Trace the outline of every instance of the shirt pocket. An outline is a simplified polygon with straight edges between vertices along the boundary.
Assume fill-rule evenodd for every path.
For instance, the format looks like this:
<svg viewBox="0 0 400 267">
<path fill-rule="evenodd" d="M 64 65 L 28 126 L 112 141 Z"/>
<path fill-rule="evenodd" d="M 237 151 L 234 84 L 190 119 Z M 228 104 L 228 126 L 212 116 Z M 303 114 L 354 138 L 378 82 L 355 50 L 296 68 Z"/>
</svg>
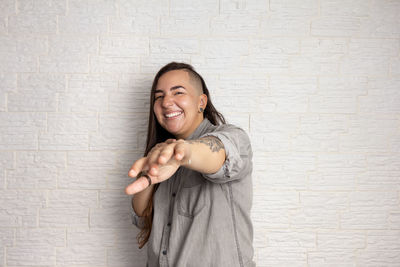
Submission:
<svg viewBox="0 0 400 267">
<path fill-rule="evenodd" d="M 199 173 L 193 172 L 189 172 L 190 174 L 184 177 L 183 176 L 184 181 L 180 190 L 177 196 L 177 206 L 178 214 L 190 218 L 194 218 L 197 214 L 201 212 L 205 205 L 204 189 L 205 187 L 205 180 Z"/>
</svg>

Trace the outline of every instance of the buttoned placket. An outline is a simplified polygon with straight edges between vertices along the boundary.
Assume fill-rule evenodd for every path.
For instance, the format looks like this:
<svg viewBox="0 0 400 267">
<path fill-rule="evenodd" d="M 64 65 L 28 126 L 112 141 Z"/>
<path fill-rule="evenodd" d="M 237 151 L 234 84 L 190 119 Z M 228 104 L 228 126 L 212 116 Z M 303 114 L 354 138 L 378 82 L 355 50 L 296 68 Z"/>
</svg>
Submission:
<svg viewBox="0 0 400 267">
<path fill-rule="evenodd" d="M 161 243 L 161 249 L 159 259 L 159 263 L 161 267 L 168 267 L 168 256 L 169 242 L 172 224 L 173 212 L 176 199 L 176 197 L 180 184 L 180 177 L 181 169 L 179 168 L 172 178 L 170 178 L 171 193 L 171 197 L 170 199 L 168 217 L 167 224 L 163 226 L 163 231 Z"/>
</svg>

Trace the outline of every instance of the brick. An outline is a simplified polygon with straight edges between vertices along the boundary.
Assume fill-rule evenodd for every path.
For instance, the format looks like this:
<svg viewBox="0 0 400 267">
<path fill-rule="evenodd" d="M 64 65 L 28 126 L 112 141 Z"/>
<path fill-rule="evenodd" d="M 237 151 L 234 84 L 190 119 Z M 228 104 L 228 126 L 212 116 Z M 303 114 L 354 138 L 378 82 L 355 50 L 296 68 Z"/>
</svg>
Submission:
<svg viewBox="0 0 400 267">
<path fill-rule="evenodd" d="M 400 245 L 398 241 L 400 238 L 400 231 L 390 230 L 371 230 L 367 232 L 366 239 L 366 249 L 369 250 L 376 250 L 374 251 L 383 250 L 387 250 L 392 251 L 394 250 L 399 251 L 400 249 Z"/>
<path fill-rule="evenodd" d="M 324 206 L 322 207 L 306 207 L 296 210 L 291 211 L 290 218 L 291 227 L 298 229 L 300 228 L 315 229 L 337 229 L 339 226 L 339 215 L 337 210 L 332 209 L 328 209 Z"/>
<path fill-rule="evenodd" d="M 97 114 L 93 113 L 81 113 L 77 114 L 59 113 L 48 113 L 48 133 L 73 133 L 71 134 L 93 132 L 97 131 Z"/>
<path fill-rule="evenodd" d="M 87 248 L 94 247 L 96 248 L 113 247 L 115 243 L 116 229 L 106 229 L 84 228 L 67 228 L 67 247 L 72 248 L 80 249 L 81 248 Z"/>
<path fill-rule="evenodd" d="M 202 54 L 206 55 L 213 58 L 224 57 L 230 57 L 232 56 L 237 57 L 244 56 L 249 54 L 249 41 L 245 39 L 229 38 L 219 39 L 221 38 L 215 38 L 211 39 L 201 39 L 202 49 Z M 226 48 L 229 47 L 229 49 Z"/>
<path fill-rule="evenodd" d="M 133 266 L 145 266 L 146 264 L 146 253 L 144 249 L 139 250 L 136 246 L 130 246 L 126 247 L 116 248 L 114 247 L 107 250 L 107 261 L 110 265 L 114 266 L 125 267 L 131 267 L 133 262 L 135 265 Z"/>
<path fill-rule="evenodd" d="M 84 96 L 85 94 L 89 94 L 93 93 L 99 95 L 99 97 L 107 96 L 107 92 L 113 92 L 118 90 L 118 75 L 108 74 L 103 73 L 101 74 L 72 74 L 68 76 L 68 93 L 80 94 Z"/>
<path fill-rule="evenodd" d="M 253 115 L 253 113 L 250 117 L 250 133 L 253 141 L 255 141 L 254 146 L 255 148 L 259 148 L 255 151 L 261 151 L 265 152 L 270 151 L 288 151 L 290 147 L 290 140 L 292 136 L 295 132 L 298 126 L 299 122 L 299 116 L 294 114 L 280 114 L 279 118 L 274 115 L 263 114 L 259 115 Z M 269 122 L 266 126 L 265 122 Z"/>
<path fill-rule="evenodd" d="M 22 0 L 18 0 L 18 6 L 17 4 L 18 14 L 26 14 L 24 13 L 31 14 L 39 14 L 41 15 L 46 14 L 57 15 L 61 15 L 65 14 L 66 10 L 66 2 L 62 1 L 47 0 L 41 1 Z"/>
<path fill-rule="evenodd" d="M 68 248 L 57 248 L 57 258 L 56 260 L 57 266 L 75 266 L 79 265 L 90 266 L 107 266 L 106 259 L 107 254 L 106 253 L 106 248 L 89 246 L 88 247 Z"/>
<path fill-rule="evenodd" d="M 38 131 L 44 131 L 46 126 L 46 115 L 42 113 L 36 113 L 14 112 L 9 112 L 5 113 L 0 113 L 0 128 L 3 133 L 30 133 Z"/>
<path fill-rule="evenodd" d="M 289 215 L 287 209 L 272 209 L 262 204 L 264 200 L 261 196 L 257 196 L 255 195 L 253 199 L 253 204 L 252 208 L 258 212 L 252 214 L 252 222 L 255 229 L 281 228 L 288 228 L 290 225 Z"/>
<path fill-rule="evenodd" d="M 74 169 L 89 170 L 87 171 L 101 170 L 103 171 L 112 169 L 115 165 L 115 152 L 107 151 L 69 151 L 67 155 L 67 164 L 68 168 Z"/>
<path fill-rule="evenodd" d="M 83 56 L 87 56 L 87 54 L 97 54 L 98 46 L 98 42 L 97 37 L 93 36 L 86 36 L 59 35 L 55 36 L 49 36 L 49 56 L 54 57 L 58 56 L 71 57 L 72 55 L 81 57 Z"/>
<path fill-rule="evenodd" d="M 351 203 L 351 199 L 346 192 L 337 192 L 333 193 L 327 192 L 300 192 L 300 201 L 301 205 L 306 209 L 313 209 L 317 210 L 318 209 L 330 211 L 334 211 L 346 209 L 348 207 L 349 199 Z"/>
<path fill-rule="evenodd" d="M 39 16 L 35 13 L 22 13 L 17 15 L 13 15 L 8 17 L 8 32 L 18 34 L 24 33 L 29 34 L 57 34 L 57 16 L 52 14 L 42 14 Z"/>
<path fill-rule="evenodd" d="M 329 251 L 327 250 L 335 251 L 347 249 L 364 249 L 366 241 L 366 236 L 365 232 L 361 231 L 336 231 L 330 232 L 322 231 L 318 231 L 317 236 L 317 245 L 318 251 Z"/>
<path fill-rule="evenodd" d="M 13 247 L 7 248 L 6 257 L 6 262 L 7 266 L 33 266 L 48 266 L 53 265 L 56 259 L 55 248 L 51 246 L 44 246 L 40 247 L 32 246 L 26 247 Z"/>
<path fill-rule="evenodd" d="M 53 92 L 43 92 L 39 94 L 33 90 L 28 92 L 10 92 L 8 95 L 8 110 L 13 112 L 26 111 L 40 112 L 43 111 L 56 111 L 57 107 L 57 95 Z"/>
<path fill-rule="evenodd" d="M 362 250 L 357 253 L 357 263 L 361 265 L 366 267 L 379 266 L 386 266 L 395 267 L 400 261 L 400 255 L 399 250 L 388 250 L 380 249 L 378 250 Z"/>
<path fill-rule="evenodd" d="M 258 251 L 259 254 L 257 262 L 257 267 L 280 266 L 289 266 L 298 267 L 307 265 L 307 253 L 301 247 L 291 248 L 269 247 L 259 248 Z"/>
<path fill-rule="evenodd" d="M 286 0 L 282 1 L 278 0 L 270 0 L 269 7 L 270 10 L 272 14 L 287 15 L 305 17 L 309 17 L 318 15 L 318 1 L 314 0 L 310 0 L 302 1 L 301 5 L 297 1 L 293 0 Z"/>
<path fill-rule="evenodd" d="M 356 174 L 364 172 L 367 166 L 367 163 L 364 155 L 355 153 L 320 153 L 318 156 L 316 170 L 309 174 L 308 184 L 311 190 L 354 190 L 357 186 Z"/>
<path fill-rule="evenodd" d="M 88 134 L 82 134 L 78 133 L 74 134 L 64 133 L 41 133 L 39 136 L 39 149 L 42 150 L 87 150 L 88 148 L 89 139 Z"/>
<path fill-rule="evenodd" d="M 201 2 L 181 0 L 171 0 L 170 3 L 170 15 L 175 16 L 180 16 L 183 14 L 191 14 L 191 16 L 199 16 L 204 15 L 213 16 L 218 14 L 219 6 L 219 2 L 216 0 L 206 0 Z"/>
<path fill-rule="evenodd" d="M 400 9 L 400 3 L 396 1 L 384 0 L 386 1 L 379 1 L 375 0 L 370 2 L 370 9 L 368 17 L 362 18 L 361 21 L 360 31 L 359 35 L 363 37 L 391 38 L 398 38 L 400 33 L 399 27 L 397 27 L 399 19 Z"/>
<path fill-rule="evenodd" d="M 104 112 L 108 111 L 108 93 L 97 93 L 83 92 L 81 93 L 62 93 L 58 95 L 58 111 L 63 112 L 81 112 L 85 113 L 90 112 Z"/>
<path fill-rule="evenodd" d="M 90 227 L 99 228 L 106 228 L 110 229 L 121 228 L 128 228 L 132 227 L 132 224 L 128 208 L 129 202 L 126 202 L 126 209 L 105 208 L 95 209 L 90 209 Z"/>
<path fill-rule="evenodd" d="M 0 53 L 0 60 L 2 63 L 0 66 L 0 71 L 3 72 L 13 73 L 30 72 L 34 72 L 38 71 L 38 67 L 37 58 L 35 55 L 20 55 L 15 53 L 7 54 Z"/>
<path fill-rule="evenodd" d="M 220 13 L 224 14 L 225 13 L 231 14 L 231 13 L 235 14 L 239 13 L 255 15 L 264 15 L 268 14 L 269 8 L 269 4 L 267 1 L 247 0 L 238 0 L 240 1 L 232 0 L 222 0 L 220 3 Z"/>
<path fill-rule="evenodd" d="M 111 33 L 120 34 L 125 34 L 146 35 L 159 35 L 160 30 L 159 24 L 159 20 L 157 16 L 152 16 L 149 14 L 137 14 L 133 16 L 117 18 L 110 18 L 110 29 Z M 163 23 L 161 23 L 161 24 L 163 28 Z"/>
<path fill-rule="evenodd" d="M 65 229 L 39 228 L 31 228 L 23 229 L 19 228 L 21 229 L 16 229 L 16 238 L 15 247 L 46 247 L 65 246 L 66 238 Z"/>
<path fill-rule="evenodd" d="M 118 209 L 119 207 L 123 207 L 130 204 L 132 196 L 127 195 L 121 190 L 115 191 L 117 190 L 101 190 L 99 196 L 99 206 L 100 208 L 109 209 L 113 209 L 111 208 Z"/>
<path fill-rule="evenodd" d="M 17 80 L 18 91 L 22 91 L 27 92 L 31 91 L 40 92 L 40 94 L 45 93 L 66 92 L 66 80 L 64 74 L 53 74 L 45 73 L 47 74 L 37 73 L 23 73 L 18 75 L 18 82 Z"/>
<path fill-rule="evenodd" d="M 269 247 L 282 248 L 288 248 L 289 250 L 292 248 L 296 248 L 300 247 L 306 249 L 316 249 L 316 244 L 317 236 L 315 232 L 309 231 L 284 230 L 272 230 L 268 232 L 268 241 Z"/>
<path fill-rule="evenodd" d="M 0 229 L 0 247 L 11 246 L 13 245 L 14 239 L 14 229 L 10 229 L 4 228 L 5 229 Z"/>
<path fill-rule="evenodd" d="M 16 91 L 17 85 L 17 76 L 16 74 L 6 73 L 1 73 L 0 76 L 0 92 L 4 92 L 3 93 Z"/>
<path fill-rule="evenodd" d="M 327 17 L 322 17 L 312 20 L 311 25 L 311 36 L 320 36 L 333 37 L 337 36 L 340 37 L 352 37 L 356 36 L 359 31 L 360 27 L 360 19 L 356 17 L 336 16 L 331 16 Z"/>
<path fill-rule="evenodd" d="M 308 263 L 310 267 L 323 266 L 332 267 L 337 266 L 341 266 L 348 267 L 355 266 L 357 262 L 357 255 L 353 250 L 347 249 L 337 249 L 333 251 L 330 248 L 329 250 L 315 251 L 311 251 L 307 253 L 308 259 Z"/>
<path fill-rule="evenodd" d="M 125 73 L 135 73 L 139 72 L 140 66 L 140 61 L 138 57 L 131 57 L 109 56 L 110 57 L 104 56 L 91 56 L 89 60 L 90 64 L 90 72 L 93 73 L 118 74 Z"/>
<path fill-rule="evenodd" d="M 16 169 L 25 168 L 40 168 L 53 169 L 55 168 L 60 169 L 64 169 L 66 164 L 66 153 L 61 151 L 54 151 L 56 152 L 48 151 L 22 151 L 16 153 Z"/>
<path fill-rule="evenodd" d="M 108 34 L 108 17 L 104 15 L 96 16 L 92 14 L 89 15 L 84 13 L 82 14 L 73 14 L 66 16 L 58 16 L 58 29 L 61 34 L 86 34 L 90 35 L 95 34 Z"/>
<path fill-rule="evenodd" d="M 284 36 L 287 37 L 310 37 L 310 21 L 304 17 L 294 16 L 282 14 L 270 13 L 270 16 L 262 16 L 261 19 L 260 26 L 258 34 L 259 36 L 278 37 Z"/>
<path fill-rule="evenodd" d="M 77 209 L 85 207 L 90 208 L 94 208 L 98 206 L 98 200 L 97 202 L 98 194 L 95 190 L 79 190 L 75 191 L 71 190 L 53 190 L 48 192 L 48 203 L 47 208 L 68 208 L 73 209 L 77 208 Z"/>
<path fill-rule="evenodd" d="M 256 36 L 259 31 L 260 16 L 250 16 L 246 14 L 238 14 L 234 14 L 224 15 L 226 14 L 221 15 L 211 18 L 210 23 L 210 29 L 211 35 L 218 36 L 237 36 L 238 34 L 241 36 Z"/>
<path fill-rule="evenodd" d="M 7 54 L 16 56 L 21 55 L 27 57 L 33 55 L 37 55 L 47 53 L 47 39 L 44 37 L 28 34 L 20 36 L 16 34 L 15 35 L 5 36 L 0 36 L 0 42 L 1 54 Z"/>
<path fill-rule="evenodd" d="M 16 9 L 15 0 L 5 0 L 0 2 L 0 16 L 5 16 L 9 15 L 16 14 Z"/>
<path fill-rule="evenodd" d="M 145 55 L 149 55 L 149 39 L 144 37 L 134 37 L 126 36 L 128 37 L 122 36 L 114 36 L 110 37 L 106 36 L 100 36 L 100 46 L 99 55 L 103 56 L 128 57 L 138 56 Z"/>
<path fill-rule="evenodd" d="M 149 95 L 151 88 L 153 80 L 153 76 L 143 73 L 138 73 L 134 74 L 121 74 L 119 79 L 118 82 L 118 88 L 119 92 L 133 92 L 143 94 L 147 94 Z"/>
<path fill-rule="evenodd" d="M 76 208 L 72 209 L 70 208 L 58 207 L 56 208 L 44 208 L 40 209 L 39 214 L 39 226 L 42 227 L 56 228 L 57 227 L 87 227 L 89 222 L 89 208 L 83 207 Z"/>
<path fill-rule="evenodd" d="M 340 223 L 341 229 L 356 229 L 360 230 L 365 229 L 365 230 L 372 229 L 388 229 L 388 221 L 387 219 L 388 215 L 388 211 L 383 209 L 384 210 L 374 208 L 372 212 L 370 207 L 358 207 L 360 206 L 344 211 L 342 211 L 340 217 Z"/>
<path fill-rule="evenodd" d="M 105 189 L 107 186 L 107 180 L 110 175 L 100 168 L 98 170 L 94 169 L 86 169 L 83 167 L 81 168 L 71 168 L 67 170 L 63 170 L 59 172 L 58 187 L 60 189 L 69 189 L 73 190 L 82 189 L 95 189 L 93 190 L 101 189 Z"/>
<path fill-rule="evenodd" d="M 398 157 L 395 155 L 389 155 L 383 154 L 371 153 L 366 156 L 366 160 L 368 164 L 365 172 L 360 173 L 358 180 L 358 188 L 365 190 L 395 190 L 396 188 L 400 188 L 400 169 L 396 166 L 398 166 Z"/>
<path fill-rule="evenodd" d="M 337 16 L 360 17 L 365 17 L 370 15 L 369 2 L 367 1 L 358 0 L 349 2 L 344 0 L 322 0 L 320 4 L 320 16 Z"/>
<path fill-rule="evenodd" d="M 128 150 L 137 149 L 142 146 L 141 145 L 138 138 L 141 134 L 145 136 L 145 134 L 147 127 L 147 113 L 125 114 L 100 114 L 99 119 L 99 133 L 94 133 L 90 135 L 90 149 L 93 150 L 116 149 Z M 144 112 L 148 112 L 147 108 Z"/>
<path fill-rule="evenodd" d="M 2 131 L 2 133 L 0 137 L 0 149 L 3 150 L 37 150 L 38 146 L 38 134 L 34 131 L 29 132 L 25 130 L 24 132 L 17 132 L 6 130 L 7 131 Z"/>
<path fill-rule="evenodd" d="M 377 151 L 386 151 L 388 148 L 388 141 L 393 140 L 394 136 L 397 131 L 396 128 L 398 124 L 398 119 L 396 116 L 388 114 L 381 114 L 377 113 L 372 115 L 370 114 L 349 115 L 349 128 L 347 132 L 339 137 L 340 147 L 339 147 L 341 151 L 348 151 L 355 152 L 366 151 L 370 152 Z M 370 137 L 374 136 L 374 138 Z"/>
<path fill-rule="evenodd" d="M 400 212 L 394 211 L 393 211 L 389 213 L 389 229 L 396 229 L 400 230 Z"/>
<path fill-rule="evenodd" d="M 68 3 L 68 15 L 73 15 L 77 14 L 79 15 L 102 16 L 111 16 L 116 15 L 116 9 L 117 9 L 115 1 L 106 1 L 88 0 L 84 1 L 76 0 L 69 0 Z"/>
<path fill-rule="evenodd" d="M 24 167 L 21 167 L 15 170 L 11 170 L 7 171 L 7 188 L 16 189 L 55 189 L 56 185 L 57 169 L 53 167 L 52 168 L 48 167 L 49 168 L 32 167 L 28 168 Z"/>
<path fill-rule="evenodd" d="M 121 17 L 134 17 L 142 15 L 153 16 L 165 15 L 169 15 L 169 1 L 165 0 L 137 0 L 133 1 L 129 0 L 122 0 L 118 2 L 119 8 L 119 12 Z"/>
<path fill-rule="evenodd" d="M 110 93 L 109 98 L 109 112 L 138 112 L 142 113 L 148 111 L 150 107 L 150 98 L 149 93 L 145 94 L 133 92 L 127 92 L 119 93 Z"/>
<path fill-rule="evenodd" d="M 197 39 L 189 38 L 172 38 L 174 39 L 166 38 L 150 38 L 150 53 L 155 54 L 197 54 L 200 49 L 199 41 Z"/>
<path fill-rule="evenodd" d="M 372 110 L 376 113 L 400 113 L 400 108 L 398 104 L 400 101 L 400 93 L 398 89 L 400 86 L 400 79 L 393 79 L 389 80 L 385 79 L 386 80 L 375 80 L 369 81 L 368 86 L 368 94 L 363 95 L 359 97 L 359 111 L 363 113 L 367 113 Z"/>
<path fill-rule="evenodd" d="M 160 19 L 160 32 L 161 36 L 177 36 L 194 37 L 205 36 L 209 35 L 210 31 L 210 20 L 208 15 L 199 16 L 195 16 L 186 14 L 186 16 L 162 17 Z"/>
<path fill-rule="evenodd" d="M 293 95 L 293 94 L 298 95 L 306 95 L 315 94 L 317 91 L 317 84 L 318 82 L 317 77 L 301 76 L 292 76 L 289 78 L 286 76 L 282 76 L 274 75 L 269 78 L 269 91 L 272 96 L 285 96 L 289 97 Z M 260 88 L 255 88 L 258 89 Z"/>
</svg>

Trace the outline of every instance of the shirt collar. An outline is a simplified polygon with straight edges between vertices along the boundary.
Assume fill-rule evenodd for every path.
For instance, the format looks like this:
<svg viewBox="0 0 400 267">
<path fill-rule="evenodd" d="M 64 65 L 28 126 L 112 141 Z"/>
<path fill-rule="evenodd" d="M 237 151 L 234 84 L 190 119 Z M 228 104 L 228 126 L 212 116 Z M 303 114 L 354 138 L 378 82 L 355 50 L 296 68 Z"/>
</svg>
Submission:
<svg viewBox="0 0 400 267">
<path fill-rule="evenodd" d="M 205 131 L 208 127 L 210 125 L 212 125 L 210 121 L 206 118 L 203 119 L 203 120 L 196 129 L 186 140 L 192 140 L 197 138 L 201 136 Z"/>
</svg>

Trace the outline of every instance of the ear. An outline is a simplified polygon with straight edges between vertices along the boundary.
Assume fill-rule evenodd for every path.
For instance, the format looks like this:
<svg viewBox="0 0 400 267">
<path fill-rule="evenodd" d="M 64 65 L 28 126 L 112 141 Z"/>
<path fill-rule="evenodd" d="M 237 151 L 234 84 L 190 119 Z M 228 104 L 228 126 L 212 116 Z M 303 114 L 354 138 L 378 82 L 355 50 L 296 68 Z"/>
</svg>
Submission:
<svg viewBox="0 0 400 267">
<path fill-rule="evenodd" d="M 201 95 L 200 96 L 199 107 L 200 107 L 204 109 L 206 108 L 208 99 L 207 96 L 208 95 L 203 94 Z"/>
</svg>

